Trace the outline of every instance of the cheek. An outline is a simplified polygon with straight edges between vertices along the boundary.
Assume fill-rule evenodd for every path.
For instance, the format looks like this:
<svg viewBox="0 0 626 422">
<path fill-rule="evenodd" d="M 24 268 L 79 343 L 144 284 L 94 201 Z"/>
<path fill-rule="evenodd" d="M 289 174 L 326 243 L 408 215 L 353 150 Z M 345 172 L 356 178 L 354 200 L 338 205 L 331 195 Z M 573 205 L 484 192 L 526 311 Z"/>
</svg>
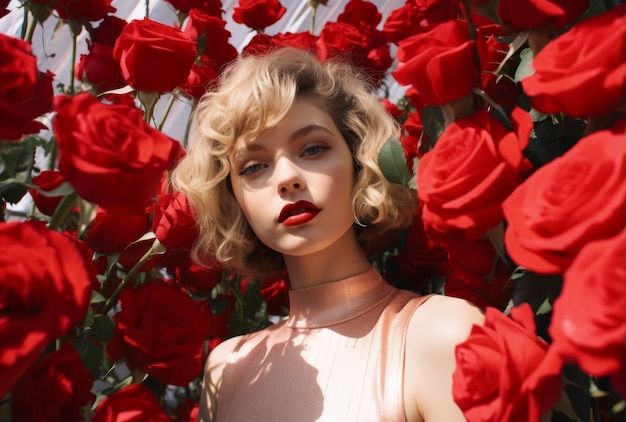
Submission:
<svg viewBox="0 0 626 422">
<path fill-rule="evenodd" d="M 342 165 L 337 166 L 329 167 L 328 174 L 328 182 L 332 190 L 336 191 L 338 193 L 348 193 L 351 201 L 351 198 L 355 183 L 355 177 L 353 167 Z"/>
<path fill-rule="evenodd" d="M 235 198 L 245 216 L 253 231 L 257 232 L 257 229 L 262 228 L 262 222 L 266 220 L 266 215 L 269 209 L 268 207 L 269 199 L 262 195 L 262 192 L 256 191 L 242 190 L 244 191 L 235 191 Z"/>
</svg>

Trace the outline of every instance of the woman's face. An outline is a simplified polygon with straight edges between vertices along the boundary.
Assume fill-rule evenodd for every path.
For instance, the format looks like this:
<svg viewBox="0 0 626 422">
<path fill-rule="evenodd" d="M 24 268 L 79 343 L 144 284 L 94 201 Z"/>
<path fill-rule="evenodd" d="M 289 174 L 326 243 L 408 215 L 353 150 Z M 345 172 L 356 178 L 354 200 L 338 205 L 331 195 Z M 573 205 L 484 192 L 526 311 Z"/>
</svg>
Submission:
<svg viewBox="0 0 626 422">
<path fill-rule="evenodd" d="M 279 126 L 264 131 L 255 139 L 247 141 L 239 138 L 230 157 L 231 163 L 230 177 L 235 197 L 257 237 L 270 248 L 285 255 L 301 256 L 322 251 L 337 242 L 351 229 L 353 222 L 351 202 L 354 179 L 353 161 L 349 147 L 330 116 L 310 99 L 299 98 Z"/>
</svg>

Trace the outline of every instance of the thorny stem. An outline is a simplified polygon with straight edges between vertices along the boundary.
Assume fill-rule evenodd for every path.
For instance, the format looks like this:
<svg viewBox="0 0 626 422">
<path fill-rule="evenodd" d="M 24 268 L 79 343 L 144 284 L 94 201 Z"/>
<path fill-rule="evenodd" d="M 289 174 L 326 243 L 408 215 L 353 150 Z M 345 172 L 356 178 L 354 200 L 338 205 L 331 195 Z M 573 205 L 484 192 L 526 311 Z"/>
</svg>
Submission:
<svg viewBox="0 0 626 422">
<path fill-rule="evenodd" d="M 175 96 L 171 93 L 170 96 L 168 103 L 167 103 L 165 111 L 162 118 L 157 127 L 159 131 L 162 131 L 165 121 L 167 118 L 171 110 L 175 100 Z"/>
<path fill-rule="evenodd" d="M 74 29 L 70 25 L 71 37 L 72 44 L 71 55 L 71 59 L 70 63 L 76 63 L 77 43 L 77 35 Z M 73 66 L 70 66 L 70 81 L 69 92 L 71 96 L 75 95 L 75 83 L 74 70 Z"/>
<path fill-rule="evenodd" d="M 160 242 L 156 241 L 151 248 L 146 252 L 125 276 L 111 296 L 106 300 L 103 312 L 101 313 L 105 314 L 111 309 L 122 291 L 130 280 L 137 274 L 141 268 L 156 251 L 161 247 Z"/>
<path fill-rule="evenodd" d="M 468 26 L 470 38 L 471 40 L 476 41 L 477 37 L 476 28 L 471 15 L 471 8 L 469 0 L 462 0 L 465 16 Z M 478 50 L 475 45 L 473 49 L 474 57 L 474 61 L 477 69 L 480 75 L 481 69 L 481 64 L 479 55 Z"/>
<path fill-rule="evenodd" d="M 243 325 L 244 321 L 244 309 L 243 300 L 241 296 L 237 290 L 227 282 L 223 283 L 220 284 L 227 289 L 235 297 L 236 303 L 236 308 L 238 312 L 238 317 L 241 324 Z"/>
<path fill-rule="evenodd" d="M 192 118 L 188 118 L 186 123 L 184 135 L 183 135 L 181 144 L 184 149 L 187 149 L 188 145 L 188 138 L 191 125 Z M 191 108 L 190 116 L 193 116 L 197 103 L 195 100 Z"/>
<path fill-rule="evenodd" d="M 72 208 L 77 204 L 78 196 L 75 192 L 64 197 L 53 213 L 53 215 L 48 227 L 52 230 L 58 229 L 60 225 L 67 215 L 71 212 Z"/>
<path fill-rule="evenodd" d="M 29 22 L 28 19 L 28 13 L 25 9 L 24 22 L 28 22 L 26 29 L 24 31 L 23 37 L 24 41 L 29 42 L 31 42 L 37 22 L 37 20 L 33 17 Z"/>
<path fill-rule="evenodd" d="M 146 91 L 138 90 L 137 95 L 145 110 L 144 120 L 148 125 L 151 122 L 155 105 L 159 98 L 159 93 L 151 91 Z"/>
<path fill-rule="evenodd" d="M 470 34 L 470 39 L 472 40 L 476 40 L 476 28 L 473 22 L 473 20 L 471 16 L 471 8 L 469 0 L 462 0 L 463 6 L 464 6 L 465 18 L 468 24 L 468 26 Z"/>
<path fill-rule="evenodd" d="M 312 9 L 312 13 L 311 24 L 310 32 L 313 36 L 315 33 L 315 27 L 317 12 L 318 6 L 316 5 L 311 5 Z"/>
</svg>

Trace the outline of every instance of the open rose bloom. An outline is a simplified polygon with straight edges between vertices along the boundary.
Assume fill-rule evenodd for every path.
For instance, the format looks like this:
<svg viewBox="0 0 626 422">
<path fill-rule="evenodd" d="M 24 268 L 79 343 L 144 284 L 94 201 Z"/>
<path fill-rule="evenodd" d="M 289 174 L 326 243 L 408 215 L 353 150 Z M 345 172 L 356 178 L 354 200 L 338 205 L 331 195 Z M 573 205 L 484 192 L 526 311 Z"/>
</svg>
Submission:
<svg viewBox="0 0 626 422">
<path fill-rule="evenodd" d="M 171 191 L 171 172 L 186 153 L 194 110 L 206 91 L 219 89 L 219 77 L 238 56 L 259 55 L 284 47 L 303 49 L 321 61 L 346 60 L 362 73 L 401 129 L 399 139 L 391 139 L 377 158 L 386 178 L 405 186 L 416 201 L 412 226 L 363 244 L 365 254 L 391 284 L 424 294 L 435 292 L 468 300 L 485 312 L 486 321 L 456 347 L 456 365 L 451 382 L 455 401 L 468 421 L 590 420 L 612 422 L 626 418 L 620 406 L 626 391 L 626 3 L 597 0 L 348 0 L 314 1 L 252 0 L 168 0 L 160 3 L 141 0 L 0 0 L 0 237 L 0 415 L 11 413 L 14 421 L 194 420 L 198 411 L 204 363 L 210 351 L 227 338 L 264 328 L 289 313 L 289 278 L 285 271 L 260 279 L 233 274 L 214 258 L 215 251 L 192 252 L 198 235 L 197 212 L 181 192 Z"/>
</svg>

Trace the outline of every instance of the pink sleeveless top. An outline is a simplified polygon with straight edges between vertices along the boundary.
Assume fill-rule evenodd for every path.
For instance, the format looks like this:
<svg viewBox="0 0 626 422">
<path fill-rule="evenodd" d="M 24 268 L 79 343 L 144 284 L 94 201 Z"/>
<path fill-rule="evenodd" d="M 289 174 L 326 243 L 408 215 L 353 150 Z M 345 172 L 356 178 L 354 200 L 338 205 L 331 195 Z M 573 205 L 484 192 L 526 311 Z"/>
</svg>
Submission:
<svg viewBox="0 0 626 422">
<path fill-rule="evenodd" d="M 218 400 L 218 421 L 273 421 L 305 422 L 316 421 L 405 421 L 403 389 L 404 358 L 407 328 L 413 312 L 429 297 L 398 289 L 386 283 L 373 267 L 362 274 L 336 282 L 290 291 L 290 314 L 287 320 L 242 338 L 231 354 L 226 365 Z"/>
</svg>

